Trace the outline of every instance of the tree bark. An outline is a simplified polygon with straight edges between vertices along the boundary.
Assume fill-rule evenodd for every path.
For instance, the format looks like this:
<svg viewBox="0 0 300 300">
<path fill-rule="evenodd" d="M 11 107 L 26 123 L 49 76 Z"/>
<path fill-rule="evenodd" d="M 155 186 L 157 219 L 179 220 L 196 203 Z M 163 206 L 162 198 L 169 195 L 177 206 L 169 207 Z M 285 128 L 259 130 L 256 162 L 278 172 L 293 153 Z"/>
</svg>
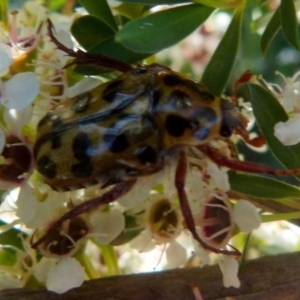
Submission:
<svg viewBox="0 0 300 300">
<path fill-rule="evenodd" d="M 3 300 L 75 300 L 83 299 L 94 300 L 98 299 L 113 300 L 190 300 L 200 299 L 195 296 L 193 289 L 198 288 L 204 300 L 284 300 L 296 300 L 300 299 L 300 273 L 298 269 L 300 265 L 300 252 L 266 257 L 248 261 L 240 269 L 239 277 L 241 281 L 241 286 L 239 289 L 233 288 L 224 288 L 222 282 L 222 275 L 218 266 L 206 266 L 202 268 L 180 269 L 153 273 L 118 276 L 103 278 L 86 282 L 79 288 L 74 289 L 64 294 L 60 295 L 41 289 L 17 289 L 0 291 L 0 299 Z"/>
</svg>

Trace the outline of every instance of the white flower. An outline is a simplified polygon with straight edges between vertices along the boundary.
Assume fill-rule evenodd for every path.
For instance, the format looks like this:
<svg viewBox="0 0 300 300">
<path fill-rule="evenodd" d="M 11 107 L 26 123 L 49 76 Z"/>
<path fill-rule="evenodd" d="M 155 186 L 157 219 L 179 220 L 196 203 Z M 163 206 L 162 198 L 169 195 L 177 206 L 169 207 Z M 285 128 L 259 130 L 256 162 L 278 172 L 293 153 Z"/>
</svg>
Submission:
<svg viewBox="0 0 300 300">
<path fill-rule="evenodd" d="M 243 200 L 239 200 L 235 206 L 234 208 L 233 215 L 233 220 L 239 227 L 242 232 L 248 233 L 252 231 L 253 230 L 258 228 L 262 222 L 260 215 L 258 213 L 256 206 L 249 202 L 250 201 Z"/>
<path fill-rule="evenodd" d="M 33 188 L 32 188 L 27 184 L 21 187 L 20 191 L 19 196 L 16 202 L 17 208 L 17 215 L 24 224 L 29 228 L 37 228 L 53 220 L 60 214 L 65 211 L 64 204 L 68 198 L 66 193 L 60 193 L 53 191 L 49 191 L 48 195 L 44 201 L 38 201 L 35 192 Z"/>
<path fill-rule="evenodd" d="M 219 264 L 221 270 L 223 274 L 223 284 L 226 288 L 231 286 L 237 288 L 239 288 L 241 283 L 238 277 L 238 272 L 239 266 L 237 261 L 233 256 L 229 255 L 220 255 Z"/>
<path fill-rule="evenodd" d="M 13 62 L 11 46 L 10 48 L 9 46 L 4 44 L 0 44 L 0 76 L 4 76 L 8 71 L 10 66 Z"/>
<path fill-rule="evenodd" d="M 289 119 L 285 122 L 280 122 L 275 125 L 274 130 L 274 134 L 280 141 L 283 145 L 288 146 L 294 145 L 300 142 L 300 134 L 299 130 L 300 126 L 300 114 L 296 114 L 296 115 Z"/>
<path fill-rule="evenodd" d="M 35 99 L 39 92 L 39 86 L 36 78 L 33 72 L 25 72 L 17 74 L 7 81 L 6 82 L 2 82 L 0 99 L 2 104 L 7 107 L 12 109 L 21 110 L 31 104 L 34 99 Z"/>
<path fill-rule="evenodd" d="M 172 268 L 180 266 L 185 262 L 187 257 L 186 249 L 176 241 L 182 231 L 182 225 L 181 221 L 182 217 L 178 208 L 172 199 L 167 197 L 166 195 L 154 194 L 148 199 L 148 205 L 146 205 L 146 211 L 144 216 L 145 218 L 140 217 L 141 226 L 146 226 L 146 230 L 141 233 L 134 239 L 130 243 L 131 248 L 138 250 L 140 252 L 148 252 L 154 250 L 156 246 L 164 245 L 164 249 L 166 249 L 166 256 L 169 268 Z"/>
<path fill-rule="evenodd" d="M 201 247 L 197 241 L 193 239 L 192 241 L 194 249 L 195 254 L 199 257 L 201 261 L 200 265 L 202 266 L 207 265 L 211 263 L 211 259 L 209 254 L 210 252 L 206 250 L 202 247 Z"/>
<path fill-rule="evenodd" d="M 141 233 L 129 243 L 131 248 L 134 249 L 135 249 L 141 253 L 144 252 L 142 253 L 148 252 L 154 249 L 155 248 L 155 244 L 153 240 L 151 234 L 149 230 L 146 230 Z"/>
<path fill-rule="evenodd" d="M 4 115 L 3 117 L 7 126 L 9 132 L 18 136 L 22 136 L 21 132 L 25 124 L 26 125 L 31 120 L 33 113 L 33 111 L 32 106 L 28 106 L 22 110 L 10 109 L 5 110 Z"/>
<path fill-rule="evenodd" d="M 187 256 L 187 252 L 185 248 L 175 240 L 172 242 L 171 242 L 167 248 L 166 253 L 168 264 L 168 265 L 170 268 L 174 268 L 178 267 L 186 262 Z"/>
<path fill-rule="evenodd" d="M 117 199 L 118 203 L 127 209 L 130 209 L 135 211 L 139 211 L 141 206 L 144 206 L 144 202 L 147 197 L 149 197 L 149 192 L 152 188 L 158 181 L 159 183 L 160 175 L 162 174 L 155 174 L 146 177 L 142 177 L 138 178 L 136 183 L 130 191 L 124 195 Z"/>
<path fill-rule="evenodd" d="M 280 72 L 276 72 L 276 74 L 282 77 L 284 81 L 285 85 L 282 90 L 279 86 L 271 84 L 271 88 L 275 94 L 286 111 L 288 113 L 290 113 L 294 111 L 299 111 L 300 109 L 300 82 L 298 79 L 300 72 L 295 73 L 292 78 L 286 77 L 282 74 Z M 274 85 L 276 92 L 272 88 Z"/>
<path fill-rule="evenodd" d="M 219 167 L 214 163 L 209 160 L 207 160 L 207 173 L 211 176 L 210 181 L 210 188 L 214 189 L 214 188 L 227 192 L 230 188 L 227 170 L 226 168 L 221 168 Z"/>
<path fill-rule="evenodd" d="M 84 269 L 77 260 L 71 257 L 67 257 L 69 258 L 64 258 L 59 261 L 56 265 L 49 270 L 46 281 L 46 286 L 48 290 L 53 291 L 60 294 L 65 292 L 73 288 L 81 286 L 84 281 L 85 275 Z"/>
<path fill-rule="evenodd" d="M 0 290 L 5 289 L 12 289 L 24 287 L 24 286 L 26 282 L 22 280 L 20 280 L 19 276 L 6 273 L 2 273 L 4 274 L 0 274 Z"/>
<path fill-rule="evenodd" d="M 42 257 L 40 261 L 37 264 L 34 269 L 34 275 L 36 279 L 40 282 L 44 283 L 46 282 L 49 271 L 57 264 L 59 260 L 54 258 Z"/>
<path fill-rule="evenodd" d="M 80 81 L 73 85 L 73 86 L 66 89 L 66 95 L 68 98 L 72 98 L 78 95 L 91 90 L 96 87 L 103 83 L 101 80 L 89 77 L 85 77 Z"/>
<path fill-rule="evenodd" d="M 92 233 L 89 234 L 94 237 L 97 242 L 104 245 L 109 244 L 113 240 L 124 230 L 125 226 L 125 219 L 123 215 L 119 210 L 115 209 L 110 210 L 105 212 L 99 212 L 99 210 L 93 212 L 90 217 L 90 221 L 92 228 Z"/>
</svg>

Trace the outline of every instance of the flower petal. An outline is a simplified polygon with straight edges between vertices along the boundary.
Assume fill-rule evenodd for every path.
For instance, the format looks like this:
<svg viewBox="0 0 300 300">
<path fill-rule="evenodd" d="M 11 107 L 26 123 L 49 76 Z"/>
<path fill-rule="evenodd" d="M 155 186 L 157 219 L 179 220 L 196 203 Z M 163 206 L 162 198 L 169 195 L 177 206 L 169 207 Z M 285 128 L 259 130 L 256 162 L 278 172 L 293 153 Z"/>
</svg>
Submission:
<svg viewBox="0 0 300 300">
<path fill-rule="evenodd" d="M 229 255 L 220 255 L 219 265 L 221 270 L 223 274 L 223 283 L 224 287 L 228 287 L 232 286 L 236 288 L 239 288 L 241 283 L 237 275 L 238 275 L 238 271 L 239 267 L 237 260 L 233 257 Z"/>
<path fill-rule="evenodd" d="M 255 205 L 254 205 L 248 201 L 244 200 L 239 200 L 236 205 L 234 209 L 233 216 L 233 220 L 239 227 L 242 232 L 244 232 L 248 233 L 255 229 L 257 229 L 260 225 L 262 221 L 260 216 Z"/>
<path fill-rule="evenodd" d="M 33 189 L 27 184 L 23 186 L 22 186 L 20 190 L 18 198 L 16 202 L 17 208 L 16 214 L 24 224 L 32 220 L 32 219 L 35 215 L 37 210 L 37 202 L 35 194 Z"/>
<path fill-rule="evenodd" d="M 0 44 L 0 76 L 4 76 L 8 71 L 9 66 L 13 63 L 11 47 L 8 46 L 4 44 Z"/>
<path fill-rule="evenodd" d="M 279 139 L 282 144 L 287 146 L 294 145 L 300 142 L 300 135 L 299 131 L 300 123 L 300 114 L 297 114 L 297 115 L 291 118 L 286 122 L 280 122 L 275 125 L 274 130 L 274 135 Z"/>
<path fill-rule="evenodd" d="M 9 109 L 5 111 L 3 116 L 6 124 L 10 131 L 10 132 L 14 132 L 16 134 L 20 134 L 23 127 L 25 125 L 30 121 L 33 113 L 33 109 L 32 106 L 27 106 L 26 108 L 21 110 Z"/>
<path fill-rule="evenodd" d="M 26 220 L 28 221 L 23 220 L 26 226 L 26 227 L 34 229 L 39 227 L 46 223 L 54 220 L 65 211 L 64 202 L 65 204 L 69 196 L 65 193 L 61 193 L 53 191 L 49 191 L 48 197 L 43 201 L 37 201 L 35 194 L 30 200 L 34 199 L 35 203 L 32 207 L 27 204 L 27 209 L 31 209 L 35 212 L 31 219 Z M 19 211 L 25 214 L 26 213 L 28 217 L 31 212 L 26 212 L 26 207 L 22 209 L 25 210 L 24 213 L 20 207 Z M 24 197 L 22 207 L 26 206 L 26 197 Z M 32 188 L 32 194 L 34 191 Z"/>
<path fill-rule="evenodd" d="M 214 163 L 210 161 L 207 161 L 207 172 L 210 176 L 210 186 L 212 189 L 216 188 L 224 191 L 225 192 L 229 190 L 230 188 L 228 176 L 227 172 L 225 168 L 221 168 L 221 169 Z"/>
<path fill-rule="evenodd" d="M 153 250 L 155 247 L 155 245 L 152 239 L 150 232 L 147 230 L 141 233 L 135 238 L 130 242 L 130 247 L 144 253 Z"/>
<path fill-rule="evenodd" d="M 91 215 L 90 220 L 95 236 L 94 235 L 95 240 L 101 244 L 108 244 L 120 234 L 124 230 L 125 226 L 125 219 L 122 213 L 115 209 L 105 212 L 96 212 Z"/>
<path fill-rule="evenodd" d="M 49 271 L 57 264 L 58 260 L 53 258 L 43 257 L 42 258 L 37 264 L 34 269 L 34 275 L 36 279 L 40 282 L 46 282 Z"/>
<path fill-rule="evenodd" d="M 184 263 L 186 262 L 187 257 L 187 253 L 185 248 L 175 240 L 173 242 L 169 244 L 169 246 L 166 251 L 167 261 L 168 261 L 168 265 L 170 268 L 174 268 L 178 267 Z"/>
<path fill-rule="evenodd" d="M 72 98 L 78 95 L 91 90 L 96 87 L 103 83 L 101 80 L 89 77 L 85 77 L 85 78 L 75 84 L 71 87 L 66 89 L 66 94 L 68 98 Z"/>
<path fill-rule="evenodd" d="M 77 260 L 71 257 L 69 257 L 60 260 L 57 265 L 56 265 L 49 271 L 46 282 L 46 286 L 48 290 L 53 291 L 60 294 L 65 292 L 73 288 L 81 286 L 84 281 L 85 276 L 84 269 Z"/>
<path fill-rule="evenodd" d="M 13 274 L 3 273 L 4 274 L 0 274 L 0 289 L 12 289 L 19 288 L 23 287 L 26 282 L 25 282 L 19 278 L 20 277 L 16 275 L 14 278 Z"/>
<path fill-rule="evenodd" d="M 33 72 L 23 72 L 16 75 L 6 82 L 4 84 L 4 88 L 2 98 L 2 104 L 9 108 L 20 110 L 26 107 L 31 104 L 31 103 L 39 93 L 39 88 L 37 80 Z"/>
<path fill-rule="evenodd" d="M 194 246 L 194 250 L 196 255 L 200 258 L 202 263 L 201 266 L 207 265 L 211 263 L 211 259 L 209 255 L 209 252 L 199 245 L 198 242 L 193 239 L 192 242 Z"/>
</svg>

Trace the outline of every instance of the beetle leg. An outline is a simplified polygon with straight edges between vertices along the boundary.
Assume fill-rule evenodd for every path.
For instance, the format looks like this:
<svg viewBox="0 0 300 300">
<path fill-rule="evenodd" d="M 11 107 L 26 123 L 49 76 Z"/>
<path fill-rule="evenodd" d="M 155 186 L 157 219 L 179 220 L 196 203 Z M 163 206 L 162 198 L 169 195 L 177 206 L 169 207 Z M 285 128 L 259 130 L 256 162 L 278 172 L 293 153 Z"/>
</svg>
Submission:
<svg viewBox="0 0 300 300">
<path fill-rule="evenodd" d="M 219 154 L 217 150 L 211 147 L 205 146 L 199 146 L 198 148 L 215 163 L 220 166 L 224 166 L 236 171 L 241 171 L 249 173 L 256 173 L 269 174 L 277 176 L 281 176 L 290 175 L 300 174 L 300 169 L 284 170 L 274 169 L 265 165 L 260 164 L 251 162 L 247 162 L 229 158 Z"/>
<path fill-rule="evenodd" d="M 91 54 L 83 51 L 79 49 L 76 51 L 73 50 L 60 43 L 53 33 L 54 31 L 54 27 L 50 19 L 48 19 L 48 34 L 51 40 L 56 46 L 60 50 L 64 52 L 69 56 L 75 58 L 71 63 L 67 64 L 64 68 L 66 68 L 72 65 L 90 65 L 106 67 L 113 70 L 117 70 L 122 72 L 126 72 L 132 69 L 131 66 L 123 62 L 119 61 L 107 56 L 100 54 Z"/>
<path fill-rule="evenodd" d="M 184 187 L 185 182 L 185 178 L 187 171 L 187 161 L 185 153 L 181 151 L 179 158 L 176 170 L 175 177 L 175 184 L 177 191 L 181 208 L 181 210 L 187 226 L 193 237 L 203 248 L 211 251 L 215 253 L 239 256 L 240 252 L 237 250 L 231 251 L 219 249 L 210 246 L 201 239 L 196 230 L 195 222 L 193 217 L 192 212 L 188 203 L 187 195 L 186 195 Z"/>
<path fill-rule="evenodd" d="M 136 179 L 135 179 L 117 183 L 112 189 L 105 193 L 101 196 L 87 201 L 77 206 L 65 214 L 59 219 L 55 222 L 52 225 L 42 237 L 36 241 L 31 243 L 31 248 L 36 248 L 53 234 L 56 234 L 58 228 L 61 227 L 64 222 L 70 219 L 72 219 L 82 214 L 90 211 L 100 206 L 101 205 L 108 204 L 114 201 L 129 192 L 136 182 Z"/>
<path fill-rule="evenodd" d="M 262 135 L 260 135 L 256 137 L 251 139 L 249 136 L 249 132 L 245 129 L 244 130 L 238 127 L 234 129 L 234 132 L 242 137 L 246 143 L 252 146 L 256 147 L 260 147 L 264 145 L 265 145 L 265 137 Z"/>
<path fill-rule="evenodd" d="M 233 103 L 236 104 L 237 102 L 237 93 L 239 86 L 248 82 L 249 82 L 252 76 L 252 73 L 248 70 L 245 72 L 244 72 L 235 84 L 233 90 L 233 92 L 231 98 Z"/>
</svg>

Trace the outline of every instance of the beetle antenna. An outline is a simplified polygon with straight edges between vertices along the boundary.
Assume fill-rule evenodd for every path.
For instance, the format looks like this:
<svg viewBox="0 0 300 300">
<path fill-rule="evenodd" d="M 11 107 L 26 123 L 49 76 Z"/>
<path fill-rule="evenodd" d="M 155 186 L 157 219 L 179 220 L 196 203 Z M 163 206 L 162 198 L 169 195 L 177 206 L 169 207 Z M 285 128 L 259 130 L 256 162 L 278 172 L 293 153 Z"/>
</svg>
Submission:
<svg viewBox="0 0 300 300">
<path fill-rule="evenodd" d="M 48 34 L 51 40 L 56 46 L 60 50 L 64 52 L 69 56 L 75 59 L 64 67 L 65 68 L 69 67 L 73 65 L 86 65 L 99 66 L 113 70 L 117 70 L 121 72 L 126 72 L 131 70 L 132 68 L 130 65 L 123 62 L 101 54 L 93 54 L 85 52 L 79 49 L 76 51 L 67 47 L 58 41 L 54 34 L 55 30 L 52 21 L 48 18 Z"/>
</svg>

